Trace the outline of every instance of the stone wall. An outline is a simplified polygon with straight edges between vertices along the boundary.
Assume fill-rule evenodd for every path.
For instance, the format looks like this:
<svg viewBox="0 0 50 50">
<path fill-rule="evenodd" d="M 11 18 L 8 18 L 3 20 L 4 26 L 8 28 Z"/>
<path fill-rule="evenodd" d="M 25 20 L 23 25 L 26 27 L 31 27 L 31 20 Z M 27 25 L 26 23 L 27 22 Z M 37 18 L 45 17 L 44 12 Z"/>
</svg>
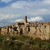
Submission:
<svg viewBox="0 0 50 50">
<path fill-rule="evenodd" d="M 37 37 L 43 39 L 49 39 L 50 35 L 49 37 L 50 31 L 50 23 L 45 22 L 47 23 L 34 22 L 29 22 L 27 21 L 27 17 L 26 15 L 23 23 L 17 23 L 13 25 L 5 27 L 0 28 L 0 34 L 5 35 L 9 34 L 12 35 L 22 35 L 20 34 L 25 35 L 26 35 L 34 37 Z"/>
</svg>

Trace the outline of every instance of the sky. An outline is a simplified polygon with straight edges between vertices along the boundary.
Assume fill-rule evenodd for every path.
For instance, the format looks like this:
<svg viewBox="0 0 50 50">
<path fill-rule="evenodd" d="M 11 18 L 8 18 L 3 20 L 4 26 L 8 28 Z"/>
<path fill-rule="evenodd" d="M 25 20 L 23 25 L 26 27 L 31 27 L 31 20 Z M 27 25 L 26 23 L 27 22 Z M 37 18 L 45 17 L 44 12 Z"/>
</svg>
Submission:
<svg viewBox="0 0 50 50">
<path fill-rule="evenodd" d="M 10 23 L 21 22 L 22 22 L 24 18 L 24 16 L 27 16 L 28 17 L 28 21 L 37 22 L 50 22 L 50 0 L 0 0 L 0 26 L 12 24 Z"/>
</svg>

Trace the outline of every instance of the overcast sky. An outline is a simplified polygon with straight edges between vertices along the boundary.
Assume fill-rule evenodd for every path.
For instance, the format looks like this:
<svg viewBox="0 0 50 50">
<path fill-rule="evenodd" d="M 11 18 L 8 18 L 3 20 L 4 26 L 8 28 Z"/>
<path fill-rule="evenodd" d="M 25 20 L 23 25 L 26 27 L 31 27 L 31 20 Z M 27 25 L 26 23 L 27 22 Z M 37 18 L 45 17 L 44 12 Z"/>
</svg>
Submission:
<svg viewBox="0 0 50 50">
<path fill-rule="evenodd" d="M 24 17 L 24 16 L 28 16 L 28 21 L 36 21 L 40 22 L 38 21 L 45 22 L 50 22 L 50 0 L 0 0 L 0 26 L 5 22 L 7 24 L 14 23 L 15 22 L 19 22 L 23 21 Z"/>
</svg>

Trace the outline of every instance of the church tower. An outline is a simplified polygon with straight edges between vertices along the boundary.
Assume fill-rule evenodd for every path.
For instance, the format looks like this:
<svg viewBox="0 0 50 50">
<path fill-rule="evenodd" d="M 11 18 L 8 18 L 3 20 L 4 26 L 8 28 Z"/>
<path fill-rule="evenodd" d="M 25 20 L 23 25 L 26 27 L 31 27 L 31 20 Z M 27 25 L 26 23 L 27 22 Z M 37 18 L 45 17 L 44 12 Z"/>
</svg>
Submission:
<svg viewBox="0 0 50 50">
<path fill-rule="evenodd" d="M 24 23 L 23 32 L 25 36 L 27 33 L 27 16 L 25 16 L 24 19 Z"/>
<path fill-rule="evenodd" d="M 25 16 L 24 19 L 24 25 L 26 25 L 27 21 L 27 16 Z"/>
</svg>

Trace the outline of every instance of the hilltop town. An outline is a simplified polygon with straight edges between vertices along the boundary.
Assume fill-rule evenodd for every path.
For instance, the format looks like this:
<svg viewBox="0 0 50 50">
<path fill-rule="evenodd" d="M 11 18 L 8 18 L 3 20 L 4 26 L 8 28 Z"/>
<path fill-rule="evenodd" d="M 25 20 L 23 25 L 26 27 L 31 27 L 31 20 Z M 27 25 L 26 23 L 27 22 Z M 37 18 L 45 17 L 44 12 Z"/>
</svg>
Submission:
<svg viewBox="0 0 50 50">
<path fill-rule="evenodd" d="M 17 35 L 23 35 L 30 36 L 34 38 L 36 38 L 37 37 L 43 39 L 41 40 L 45 39 L 49 39 L 50 37 L 50 23 L 48 22 L 44 23 L 40 22 L 28 22 L 27 20 L 27 16 L 24 17 L 24 22 L 18 22 L 12 25 L 4 27 L 0 27 L 0 34 L 3 35 L 12 35 L 10 36 Z"/>
</svg>

